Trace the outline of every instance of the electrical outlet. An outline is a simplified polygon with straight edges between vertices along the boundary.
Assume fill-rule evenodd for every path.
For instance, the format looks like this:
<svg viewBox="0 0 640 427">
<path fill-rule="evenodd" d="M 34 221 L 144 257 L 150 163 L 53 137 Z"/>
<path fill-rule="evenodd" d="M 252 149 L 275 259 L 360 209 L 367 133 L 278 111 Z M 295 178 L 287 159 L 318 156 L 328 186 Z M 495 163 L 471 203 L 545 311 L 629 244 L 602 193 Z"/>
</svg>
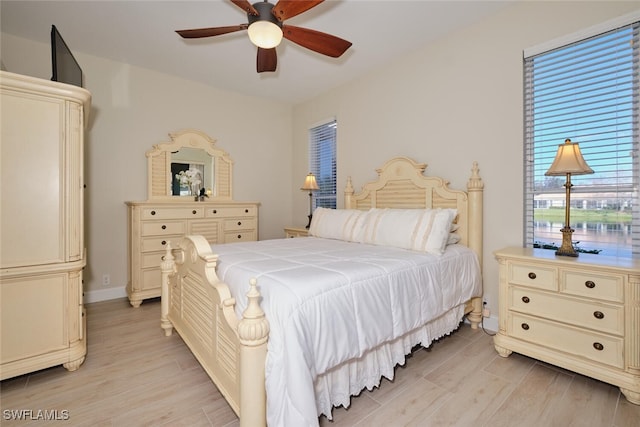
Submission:
<svg viewBox="0 0 640 427">
<path fill-rule="evenodd" d="M 108 274 L 104 274 L 102 277 L 102 284 L 105 286 L 109 286 L 110 284 L 110 275 Z"/>
<path fill-rule="evenodd" d="M 482 313 L 483 317 L 487 318 L 490 317 L 491 313 L 489 307 L 488 309 L 487 302 L 485 301 L 483 301 L 483 309 Z"/>
</svg>

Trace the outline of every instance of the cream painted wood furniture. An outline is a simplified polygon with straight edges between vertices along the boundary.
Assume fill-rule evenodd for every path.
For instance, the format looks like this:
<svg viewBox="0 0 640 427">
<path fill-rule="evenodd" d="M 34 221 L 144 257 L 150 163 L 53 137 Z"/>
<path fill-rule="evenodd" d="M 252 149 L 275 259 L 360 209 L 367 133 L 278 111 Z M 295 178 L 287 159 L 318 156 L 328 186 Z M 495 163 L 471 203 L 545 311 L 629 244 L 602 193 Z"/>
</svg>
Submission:
<svg viewBox="0 0 640 427">
<path fill-rule="evenodd" d="M 233 162 L 227 153 L 215 146 L 215 141 L 205 134 L 196 130 L 185 130 L 169 134 L 171 141 L 155 145 L 146 153 L 148 164 L 148 187 L 149 201 L 127 201 L 128 210 L 128 251 L 129 255 L 127 293 L 131 305 L 138 308 L 143 300 L 161 296 L 161 281 L 160 264 L 169 241 L 178 242 L 184 235 L 201 234 L 212 244 L 245 241 L 254 241 L 258 239 L 258 216 L 259 202 L 239 202 L 232 200 L 232 170 Z M 204 176 L 202 184 L 209 195 L 202 200 L 190 195 L 172 195 L 174 174 L 171 166 L 175 163 L 200 166 Z"/>
<path fill-rule="evenodd" d="M 286 238 L 307 237 L 308 235 L 308 229 L 303 227 L 285 227 L 284 229 Z"/>
<path fill-rule="evenodd" d="M 86 347 L 82 277 L 86 259 L 84 243 L 83 172 L 84 129 L 90 108 L 91 94 L 80 87 L 0 71 L 1 108 L 0 167 L 1 172 L 0 189 L 2 199 L 0 205 L 1 236 L 0 271 L 0 380 L 60 364 L 70 371 L 78 369 L 85 359 Z"/>
<path fill-rule="evenodd" d="M 494 338 L 495 349 L 505 358 L 514 351 L 617 386 L 630 402 L 640 405 L 640 260 L 605 257 L 600 255 L 582 254 L 577 258 L 555 256 L 554 251 L 541 249 L 508 248 L 495 252 L 499 265 L 499 332 Z"/>
<path fill-rule="evenodd" d="M 254 280 L 250 285 L 247 308 L 239 320 L 234 311 L 235 300 L 226 285 L 216 277 L 217 254 L 212 253 L 209 243 L 201 236 L 188 236 L 173 251 L 168 247 L 162 265 L 162 291 L 161 326 L 169 336 L 174 327 L 239 417 L 242 426 L 258 426 L 266 424 L 265 368 L 269 323 L 259 305 L 260 297 Z M 366 210 L 372 207 L 427 208 L 458 208 L 458 232 L 462 243 L 475 251 L 482 266 L 482 225 L 483 183 L 479 175 L 477 164 L 474 163 L 466 191 L 450 190 L 445 179 L 423 176 L 426 165 L 402 157 L 389 160 L 378 172 L 378 179 L 365 185 L 356 195 L 349 178 L 345 192 L 345 208 Z M 481 321 L 482 297 L 472 298 L 465 311 L 474 329 Z"/>
</svg>

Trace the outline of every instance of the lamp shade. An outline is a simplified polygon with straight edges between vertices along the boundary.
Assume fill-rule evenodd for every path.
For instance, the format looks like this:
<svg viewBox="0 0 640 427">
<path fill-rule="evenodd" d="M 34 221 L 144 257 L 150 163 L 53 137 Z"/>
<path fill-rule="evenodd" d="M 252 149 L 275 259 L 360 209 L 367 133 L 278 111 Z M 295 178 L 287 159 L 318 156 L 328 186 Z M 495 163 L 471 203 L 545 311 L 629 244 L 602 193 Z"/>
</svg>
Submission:
<svg viewBox="0 0 640 427">
<path fill-rule="evenodd" d="M 555 158 L 552 164 L 545 175 L 550 176 L 571 174 L 574 175 L 590 174 L 595 173 L 586 163 L 581 153 L 578 143 L 573 143 L 570 139 L 566 139 L 564 144 L 560 144 Z"/>
<path fill-rule="evenodd" d="M 317 190 L 320 188 L 317 184 L 315 176 L 313 173 L 309 173 L 305 178 L 305 180 L 302 187 L 301 186 L 301 190 L 306 190 L 310 191 L 313 190 Z"/>
<path fill-rule="evenodd" d="M 277 25 L 268 21 L 257 21 L 248 26 L 248 36 L 253 44 L 261 48 L 268 49 L 273 48 L 279 45 L 283 37 L 282 29 Z"/>
</svg>

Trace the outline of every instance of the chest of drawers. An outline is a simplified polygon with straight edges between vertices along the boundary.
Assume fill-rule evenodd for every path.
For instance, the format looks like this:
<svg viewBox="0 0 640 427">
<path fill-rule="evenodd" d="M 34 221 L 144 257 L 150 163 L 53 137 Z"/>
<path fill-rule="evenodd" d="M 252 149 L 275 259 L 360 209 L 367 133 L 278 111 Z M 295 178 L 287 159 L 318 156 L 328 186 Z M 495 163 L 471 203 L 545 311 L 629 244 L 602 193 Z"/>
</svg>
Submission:
<svg viewBox="0 0 640 427">
<path fill-rule="evenodd" d="M 242 202 L 127 202 L 128 210 L 128 251 L 129 255 L 127 293 L 131 306 L 138 307 L 144 299 L 161 296 L 161 281 L 160 264 L 168 242 L 176 244 L 181 240 L 182 236 L 195 234 L 203 236 L 212 244 L 246 241 L 254 241 L 258 239 L 258 203 Z"/>
<path fill-rule="evenodd" d="M 612 258 L 598 255 L 582 254 L 577 258 L 555 256 L 554 251 L 541 249 L 508 248 L 495 252 L 499 265 L 499 331 L 494 338 L 495 349 L 505 358 L 514 351 L 618 386 L 630 402 L 640 405 L 640 264 L 639 260 Z"/>
</svg>

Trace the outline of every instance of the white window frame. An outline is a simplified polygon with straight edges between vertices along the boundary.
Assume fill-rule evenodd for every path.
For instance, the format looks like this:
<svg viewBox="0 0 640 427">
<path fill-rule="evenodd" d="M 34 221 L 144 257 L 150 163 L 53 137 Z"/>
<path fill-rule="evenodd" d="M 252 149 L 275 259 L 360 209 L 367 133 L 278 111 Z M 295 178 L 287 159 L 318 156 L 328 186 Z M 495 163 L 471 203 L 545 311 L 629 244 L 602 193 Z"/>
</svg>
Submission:
<svg viewBox="0 0 640 427">
<path fill-rule="evenodd" d="M 336 209 L 337 205 L 337 119 L 333 117 L 313 125 L 309 130 L 309 171 L 315 175 L 317 184 L 321 188 L 313 193 L 312 200 L 313 211 L 317 206 Z"/>
<path fill-rule="evenodd" d="M 525 146 L 524 155 L 524 246 L 533 246 L 535 240 L 534 233 L 534 207 L 543 207 L 544 202 L 534 200 L 534 178 L 536 169 L 534 151 L 534 140 L 532 126 L 532 103 L 527 104 L 530 94 L 531 88 L 526 87 L 528 75 L 525 67 L 525 81 L 524 142 Z M 640 100 L 638 87 L 640 83 L 636 79 L 633 96 L 635 104 L 633 135 L 633 145 L 630 155 L 633 159 L 631 192 L 632 198 L 631 251 L 622 253 L 616 253 L 617 256 L 623 256 L 636 257 L 640 256 L 640 204 L 638 196 L 640 176 L 639 139 L 638 130 L 640 119 L 640 114 L 637 109 L 637 104 Z M 524 50 L 524 60 L 539 55 L 633 24 L 640 21 L 640 10 L 631 13 L 576 33 Z M 635 55 L 636 61 L 639 56 L 638 51 L 640 47 L 636 47 Z M 588 191 L 584 184 L 578 193 Z M 588 164 L 590 158 L 582 149 Z M 559 139 L 556 143 L 560 144 L 564 141 Z M 557 238 L 561 239 L 559 229 Z M 577 138 L 573 142 L 581 143 Z M 546 168 L 551 164 L 552 156 Z M 543 167 L 539 163 L 538 168 Z M 571 206 L 574 207 L 574 199 Z M 572 199 L 576 198 L 572 194 Z"/>
</svg>

